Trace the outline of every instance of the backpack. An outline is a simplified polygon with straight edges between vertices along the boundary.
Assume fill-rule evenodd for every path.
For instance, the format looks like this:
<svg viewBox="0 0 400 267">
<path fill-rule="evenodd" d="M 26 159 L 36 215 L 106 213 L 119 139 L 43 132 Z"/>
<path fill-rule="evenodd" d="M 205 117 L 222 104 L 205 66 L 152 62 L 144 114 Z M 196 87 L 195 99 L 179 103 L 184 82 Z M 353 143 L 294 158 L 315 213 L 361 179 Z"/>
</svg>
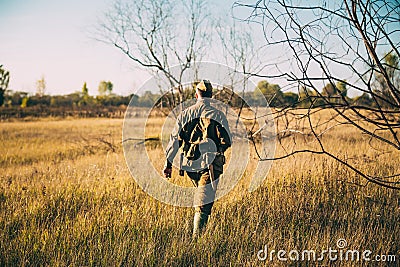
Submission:
<svg viewBox="0 0 400 267">
<path fill-rule="evenodd" d="M 204 153 L 212 153 L 216 154 L 220 145 L 220 139 L 221 125 L 217 122 L 212 119 L 208 118 L 201 117 L 193 120 L 187 124 L 187 127 L 184 127 L 183 131 L 182 140 L 183 141 L 181 147 L 184 157 L 189 160 L 196 160 L 200 158 Z"/>
</svg>

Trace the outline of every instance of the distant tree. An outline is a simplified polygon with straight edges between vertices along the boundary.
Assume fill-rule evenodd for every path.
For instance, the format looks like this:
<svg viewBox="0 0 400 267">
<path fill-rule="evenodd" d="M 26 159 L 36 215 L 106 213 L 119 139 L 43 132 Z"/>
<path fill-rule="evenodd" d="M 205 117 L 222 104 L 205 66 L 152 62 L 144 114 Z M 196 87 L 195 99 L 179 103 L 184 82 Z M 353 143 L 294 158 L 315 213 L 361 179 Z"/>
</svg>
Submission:
<svg viewBox="0 0 400 267">
<path fill-rule="evenodd" d="M 284 103 L 283 98 L 283 94 L 281 90 L 281 87 L 277 84 L 272 84 L 267 81 L 268 80 L 265 80 L 258 82 L 257 86 L 258 88 L 262 93 L 270 106 L 276 107 L 277 106 L 282 106 Z"/>
<path fill-rule="evenodd" d="M 81 100 L 81 97 L 79 92 L 74 92 L 76 93 L 72 93 L 65 96 L 67 100 L 68 105 L 72 106 L 76 106 L 79 105 L 79 101 Z"/>
<path fill-rule="evenodd" d="M 73 101 L 74 101 L 73 97 L 71 97 L 68 95 L 56 95 L 51 97 L 50 105 L 55 107 L 59 107 L 68 108 L 72 107 L 74 103 Z M 76 96 L 76 93 L 75 94 Z"/>
<path fill-rule="evenodd" d="M 338 81 L 335 86 L 333 83 L 329 83 L 322 88 L 322 95 L 329 98 L 333 97 L 342 96 L 344 97 L 347 96 L 346 80 L 342 81 Z"/>
<path fill-rule="evenodd" d="M 249 103 L 249 104 L 257 106 L 260 106 L 261 104 L 266 102 L 265 99 L 264 94 L 259 90 L 254 90 L 252 93 L 251 97 L 247 98 L 249 99 L 251 103 Z"/>
<path fill-rule="evenodd" d="M 10 76 L 8 71 L 3 68 L 3 65 L 0 65 L 0 105 L 1 107 L 4 103 L 4 95 L 8 87 L 9 83 Z"/>
<path fill-rule="evenodd" d="M 138 106 L 138 104 L 139 96 L 135 94 L 132 94 L 128 96 L 128 98 L 130 102 L 127 103 L 130 104 L 132 106 Z"/>
<path fill-rule="evenodd" d="M 250 103 L 247 104 L 255 104 L 254 100 L 257 98 L 257 94 L 253 92 L 244 92 L 240 93 L 240 97 L 236 92 L 235 94 L 232 88 L 234 88 L 230 85 L 223 85 L 222 90 L 218 90 L 218 92 L 212 96 L 215 98 L 215 99 L 226 103 L 231 106 L 236 107 L 247 107 L 246 103 L 241 97 L 245 94 L 249 94 L 247 98 L 248 102 L 250 100 L 254 102 Z M 264 102 L 265 104 L 265 99 Z"/>
<path fill-rule="evenodd" d="M 155 94 L 150 91 L 147 91 L 143 94 L 144 95 L 139 97 L 138 104 L 140 106 L 147 107 L 151 107 L 160 97 L 160 95 L 159 94 Z"/>
<path fill-rule="evenodd" d="M 337 91 L 339 92 L 341 96 L 346 97 L 347 95 L 347 88 L 346 81 L 345 79 L 342 83 L 342 81 L 338 81 L 336 84 Z"/>
<path fill-rule="evenodd" d="M 307 87 L 303 86 L 302 85 L 299 89 L 299 99 L 302 100 L 308 98 L 309 98 L 316 95 L 314 90 L 311 89 Z"/>
<path fill-rule="evenodd" d="M 84 83 L 81 92 L 81 98 L 78 103 L 78 106 L 89 106 L 93 104 L 94 102 L 94 101 L 93 97 L 90 97 L 88 91 L 87 83 L 85 81 Z"/>
<path fill-rule="evenodd" d="M 26 108 L 28 106 L 29 98 L 28 96 L 27 96 L 23 98 L 20 106 L 22 107 L 20 108 Z"/>
<path fill-rule="evenodd" d="M 27 98 L 28 94 L 27 92 L 21 92 L 17 91 L 17 92 L 12 93 L 9 97 L 11 101 L 11 105 L 15 106 L 19 106 L 21 105 L 24 98 Z"/>
<path fill-rule="evenodd" d="M 42 75 L 41 79 L 37 80 L 36 85 L 36 90 L 37 88 L 36 95 L 40 97 L 44 96 L 46 88 L 46 82 L 44 76 Z"/>
<path fill-rule="evenodd" d="M 30 106 L 34 106 L 38 105 L 43 106 L 50 106 L 51 100 L 51 96 L 47 95 L 43 95 L 41 96 L 37 94 L 38 95 L 30 96 L 28 99 L 27 105 Z"/>
<path fill-rule="evenodd" d="M 288 105 L 293 106 L 297 104 L 299 99 L 299 95 L 293 92 L 285 92 L 287 93 L 283 93 L 283 97 L 285 105 Z"/>
<path fill-rule="evenodd" d="M 322 90 L 322 95 L 325 96 L 329 97 L 329 98 L 337 95 L 337 89 L 333 84 L 329 83 L 325 85 Z"/>
<path fill-rule="evenodd" d="M 110 95 L 112 91 L 113 87 L 113 85 L 111 81 L 101 81 L 99 84 L 98 91 L 100 96 Z"/>
<path fill-rule="evenodd" d="M 301 86 L 300 85 L 298 97 L 299 95 L 299 101 L 298 106 L 301 107 L 310 107 L 312 103 L 312 100 L 315 99 L 316 95 L 315 91 L 305 86 Z"/>
<path fill-rule="evenodd" d="M 385 68 L 386 76 L 379 72 L 375 74 L 375 88 L 374 92 L 378 95 L 377 102 L 384 107 L 393 107 L 398 99 L 400 98 L 400 93 L 399 89 L 400 83 L 400 73 L 399 56 L 392 52 L 391 53 L 387 53 L 384 57 L 382 61 L 382 66 Z M 395 90 L 391 90 L 388 81 L 394 86 Z"/>
<path fill-rule="evenodd" d="M 88 94 L 88 89 L 87 84 L 85 81 L 82 88 L 82 94 L 83 96 L 87 96 Z"/>
<path fill-rule="evenodd" d="M 329 83 L 324 86 L 321 93 L 321 97 L 319 97 L 317 102 L 323 105 L 327 105 L 328 103 L 332 104 L 333 103 L 343 103 L 343 98 L 341 97 L 346 97 L 347 95 L 346 80 L 342 81 L 339 81 L 335 83 L 337 84 Z"/>
<path fill-rule="evenodd" d="M 360 106 L 370 107 L 373 106 L 373 100 L 369 94 L 365 93 L 361 94 L 363 95 L 357 96 L 353 99 L 353 105 Z"/>
</svg>

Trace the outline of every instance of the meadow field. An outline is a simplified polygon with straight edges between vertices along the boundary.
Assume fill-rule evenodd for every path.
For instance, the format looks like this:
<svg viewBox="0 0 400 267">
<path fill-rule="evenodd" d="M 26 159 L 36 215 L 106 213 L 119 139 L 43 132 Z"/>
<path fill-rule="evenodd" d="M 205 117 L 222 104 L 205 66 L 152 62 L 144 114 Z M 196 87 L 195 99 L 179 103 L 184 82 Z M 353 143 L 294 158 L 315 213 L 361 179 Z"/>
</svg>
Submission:
<svg viewBox="0 0 400 267">
<path fill-rule="evenodd" d="M 369 184 L 361 186 L 365 181 L 343 166 L 327 157 L 310 154 L 301 154 L 275 162 L 261 187 L 251 193 L 246 190 L 256 159 L 252 159 L 242 179 L 232 192 L 216 202 L 206 232 L 197 240 L 191 239 L 193 208 L 174 207 L 161 203 L 144 193 L 129 173 L 122 150 L 122 119 L 69 119 L 61 120 L 44 118 L 32 121 L 0 122 L 1 140 L 0 175 L 0 266 L 265 266 L 400 266 L 400 192 Z M 373 149 L 355 129 L 333 130 L 324 136 L 330 150 L 334 154 L 347 156 L 361 170 L 378 175 L 400 170 L 399 152 L 381 153 Z M 346 239 L 345 249 L 372 252 L 370 262 L 342 260 L 330 261 L 327 256 L 320 261 L 282 261 L 277 258 L 277 250 L 292 251 L 338 249 L 337 244 L 338 239 Z M 257 254 L 266 247 L 270 253 L 274 249 L 273 259 L 260 260 Z M 158 143 L 149 146 L 151 154 L 162 158 L 162 148 Z M 180 178 L 175 169 L 171 182 L 191 184 L 187 177 Z M 376 255 L 395 255 L 395 259 L 377 262 Z M 155 162 L 161 172 L 164 159 Z"/>
</svg>

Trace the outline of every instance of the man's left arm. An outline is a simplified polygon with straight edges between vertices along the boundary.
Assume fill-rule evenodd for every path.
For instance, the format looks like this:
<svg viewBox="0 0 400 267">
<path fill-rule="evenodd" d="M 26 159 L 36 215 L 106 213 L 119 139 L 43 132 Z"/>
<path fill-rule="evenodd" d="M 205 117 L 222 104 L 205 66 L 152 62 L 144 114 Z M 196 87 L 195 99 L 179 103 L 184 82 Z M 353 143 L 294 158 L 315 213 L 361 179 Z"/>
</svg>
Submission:
<svg viewBox="0 0 400 267">
<path fill-rule="evenodd" d="M 232 144 L 231 135 L 227 119 L 223 116 L 221 121 L 222 123 L 218 126 L 220 126 L 218 130 L 219 130 L 220 146 L 220 152 L 225 152 L 231 145 Z"/>
</svg>

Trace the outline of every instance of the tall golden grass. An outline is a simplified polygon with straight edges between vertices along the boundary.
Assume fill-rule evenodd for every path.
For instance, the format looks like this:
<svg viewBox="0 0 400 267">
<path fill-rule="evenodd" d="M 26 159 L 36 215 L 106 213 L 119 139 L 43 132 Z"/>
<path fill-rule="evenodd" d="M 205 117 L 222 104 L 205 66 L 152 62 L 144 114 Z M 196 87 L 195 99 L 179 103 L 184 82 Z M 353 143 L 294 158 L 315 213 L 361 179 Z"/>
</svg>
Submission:
<svg viewBox="0 0 400 267">
<path fill-rule="evenodd" d="M 256 160 L 251 161 L 243 179 L 231 193 L 216 202 L 207 230 L 201 238 L 195 241 L 191 239 L 193 209 L 189 208 L 175 207 L 161 203 L 144 193 L 129 174 L 122 151 L 121 140 L 122 119 L 78 119 L 58 121 L 46 119 L 32 122 L 15 122 L 1 123 L 0 192 L 0 266 L 253 266 L 267 263 L 272 266 L 291 265 L 324 265 L 359 266 L 360 262 L 330 262 L 326 257 L 322 262 L 293 261 L 281 262 L 277 260 L 262 262 L 257 258 L 257 252 L 266 246 L 272 250 L 297 250 L 312 249 L 319 251 L 335 246 L 339 238 L 347 239 L 348 249 L 371 250 L 373 255 L 392 254 L 397 256 L 397 262 L 388 262 L 380 264 L 396 266 L 400 263 L 400 225 L 399 192 L 387 189 L 371 184 L 362 187 L 357 185 L 366 182 L 348 169 L 327 157 L 309 154 L 300 154 L 274 163 L 262 186 L 252 193 L 246 191 Z M 334 154 L 344 154 L 363 171 L 376 174 L 384 174 L 399 169 L 399 153 L 381 154 L 371 148 L 362 136 L 349 127 L 346 131 L 332 131 L 323 137 L 326 145 Z M 172 182 L 190 185 L 188 178 L 180 178 L 175 170 Z M 161 157 L 162 147 L 156 144 L 151 147 L 150 155 Z M 160 159 L 157 168 L 163 168 Z"/>
</svg>

